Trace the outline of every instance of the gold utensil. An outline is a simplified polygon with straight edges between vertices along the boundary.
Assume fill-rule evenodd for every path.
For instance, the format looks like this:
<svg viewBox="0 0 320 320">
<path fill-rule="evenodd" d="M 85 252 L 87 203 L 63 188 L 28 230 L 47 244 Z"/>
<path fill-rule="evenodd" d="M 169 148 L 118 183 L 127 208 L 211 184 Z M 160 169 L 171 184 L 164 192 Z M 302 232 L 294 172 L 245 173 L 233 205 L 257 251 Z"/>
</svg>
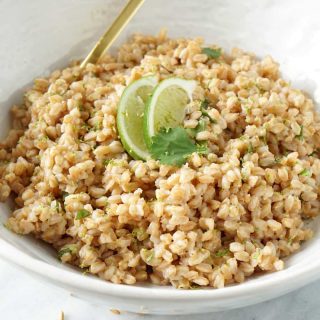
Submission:
<svg viewBox="0 0 320 320">
<path fill-rule="evenodd" d="M 85 67 L 87 63 L 96 63 L 106 50 L 111 46 L 114 41 L 118 36 L 138 10 L 142 4 L 143 4 L 144 0 L 130 0 L 112 24 L 98 41 L 94 47 L 87 56 L 82 62 L 80 66 L 81 68 Z"/>
</svg>

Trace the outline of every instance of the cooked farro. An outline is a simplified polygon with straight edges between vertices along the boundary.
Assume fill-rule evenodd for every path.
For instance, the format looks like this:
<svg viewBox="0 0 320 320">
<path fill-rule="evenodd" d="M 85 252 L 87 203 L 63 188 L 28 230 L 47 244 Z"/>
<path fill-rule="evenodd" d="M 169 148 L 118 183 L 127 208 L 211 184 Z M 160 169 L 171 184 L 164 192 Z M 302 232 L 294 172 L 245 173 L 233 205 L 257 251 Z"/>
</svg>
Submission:
<svg viewBox="0 0 320 320">
<path fill-rule="evenodd" d="M 136 35 L 120 48 L 116 56 L 106 55 L 100 64 L 90 64 L 82 71 L 77 62 L 65 69 L 53 72 L 49 78 L 36 79 L 32 88 L 25 93 L 24 105 L 12 107 L 13 127 L 0 145 L 0 200 L 5 202 L 11 193 L 15 196 L 17 206 L 7 224 L 8 228 L 20 234 L 31 234 L 55 246 L 62 262 L 75 265 L 114 283 L 132 284 L 142 281 L 150 281 L 156 284 L 170 284 L 178 288 L 212 287 L 219 288 L 231 283 L 242 282 L 255 272 L 280 270 L 284 268 L 283 258 L 298 250 L 302 241 L 309 239 L 313 232 L 304 227 L 304 220 L 315 217 L 320 211 L 319 193 L 320 169 L 319 153 L 320 141 L 320 121 L 312 100 L 280 77 L 277 63 L 269 56 L 259 60 L 253 54 L 237 49 L 216 59 L 210 59 L 202 51 L 203 39 L 169 39 L 163 31 L 157 37 Z M 181 168 L 161 164 L 153 159 L 144 162 L 131 159 L 124 150 L 118 137 L 116 125 L 117 104 L 124 89 L 129 83 L 147 74 L 156 74 L 160 80 L 173 75 L 187 79 L 195 79 L 198 83 L 184 121 L 185 128 L 196 128 L 201 118 L 200 103 L 205 97 L 211 103 L 207 114 L 216 121 L 207 124 L 206 129 L 195 136 L 198 141 L 207 141 L 210 151 L 206 156 L 194 153 Z"/>
</svg>

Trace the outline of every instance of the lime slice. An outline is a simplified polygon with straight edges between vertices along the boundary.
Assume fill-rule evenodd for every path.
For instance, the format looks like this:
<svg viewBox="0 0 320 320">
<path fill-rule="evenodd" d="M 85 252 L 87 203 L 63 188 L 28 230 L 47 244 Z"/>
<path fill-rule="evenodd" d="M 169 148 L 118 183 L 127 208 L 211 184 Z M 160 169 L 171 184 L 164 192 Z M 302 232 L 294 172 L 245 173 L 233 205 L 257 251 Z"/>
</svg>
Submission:
<svg viewBox="0 0 320 320">
<path fill-rule="evenodd" d="M 148 101 L 144 116 L 144 138 L 148 147 L 150 147 L 152 142 L 152 137 L 158 133 L 161 128 L 173 128 L 181 125 L 184 119 L 186 106 L 192 99 L 192 93 L 196 86 L 196 81 L 172 77 L 164 80 L 161 83 L 157 85 Z"/>
<path fill-rule="evenodd" d="M 124 91 L 119 102 L 117 113 L 117 126 L 121 141 L 126 151 L 135 159 L 146 160 L 149 155 L 143 136 L 143 120 L 145 109 L 145 105 L 148 98 L 151 94 L 153 89 L 157 83 L 157 78 L 153 76 L 148 76 L 135 81 L 128 86 Z"/>
</svg>

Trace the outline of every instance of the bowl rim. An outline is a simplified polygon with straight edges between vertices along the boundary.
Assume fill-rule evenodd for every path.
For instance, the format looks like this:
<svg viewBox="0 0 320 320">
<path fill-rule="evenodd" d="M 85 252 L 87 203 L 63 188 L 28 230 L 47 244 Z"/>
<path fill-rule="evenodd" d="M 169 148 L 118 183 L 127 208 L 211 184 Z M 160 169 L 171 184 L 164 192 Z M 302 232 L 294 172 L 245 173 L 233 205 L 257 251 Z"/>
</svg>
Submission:
<svg viewBox="0 0 320 320">
<path fill-rule="evenodd" d="M 73 272 L 59 268 L 44 261 L 32 257 L 18 249 L 4 240 L 0 238 L 0 257 L 34 273 L 50 279 L 62 284 L 66 284 L 76 288 L 101 294 L 111 295 L 121 297 L 137 297 L 149 300 L 166 300 L 170 299 L 183 300 L 202 300 L 215 299 L 219 300 L 235 298 L 245 294 L 256 294 L 266 292 L 270 290 L 274 291 L 278 288 L 283 290 L 287 284 L 288 291 L 290 291 L 307 284 L 313 280 L 320 278 L 320 260 L 316 259 L 302 268 L 297 265 L 274 273 L 275 276 L 258 283 L 254 282 L 247 282 L 240 284 L 225 287 L 218 290 L 211 288 L 196 290 L 176 290 L 169 286 L 158 287 L 144 287 L 113 283 L 97 278 L 89 277 L 85 277 L 80 273 Z"/>
</svg>

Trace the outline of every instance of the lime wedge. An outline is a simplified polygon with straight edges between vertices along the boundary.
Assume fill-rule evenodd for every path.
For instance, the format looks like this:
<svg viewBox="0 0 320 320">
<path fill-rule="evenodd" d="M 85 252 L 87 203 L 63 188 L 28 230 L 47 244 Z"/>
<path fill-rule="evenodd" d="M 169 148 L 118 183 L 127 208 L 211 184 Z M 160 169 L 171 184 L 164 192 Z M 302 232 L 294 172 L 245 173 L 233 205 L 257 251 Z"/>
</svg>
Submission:
<svg viewBox="0 0 320 320">
<path fill-rule="evenodd" d="M 149 155 L 143 136 L 143 120 L 145 109 L 146 100 L 148 99 L 157 83 L 157 78 L 153 76 L 148 76 L 135 81 L 128 86 L 124 91 L 120 99 L 117 112 L 117 126 L 121 141 L 126 151 L 135 159 L 146 160 Z"/>
<path fill-rule="evenodd" d="M 164 80 L 157 85 L 147 103 L 147 104 L 144 116 L 144 138 L 148 147 L 150 147 L 152 142 L 152 137 L 158 133 L 161 128 L 173 128 L 181 125 L 185 116 L 185 110 L 187 105 L 192 99 L 192 93 L 196 86 L 196 81 L 190 80 L 186 80 L 179 78 L 173 77 Z"/>
</svg>

